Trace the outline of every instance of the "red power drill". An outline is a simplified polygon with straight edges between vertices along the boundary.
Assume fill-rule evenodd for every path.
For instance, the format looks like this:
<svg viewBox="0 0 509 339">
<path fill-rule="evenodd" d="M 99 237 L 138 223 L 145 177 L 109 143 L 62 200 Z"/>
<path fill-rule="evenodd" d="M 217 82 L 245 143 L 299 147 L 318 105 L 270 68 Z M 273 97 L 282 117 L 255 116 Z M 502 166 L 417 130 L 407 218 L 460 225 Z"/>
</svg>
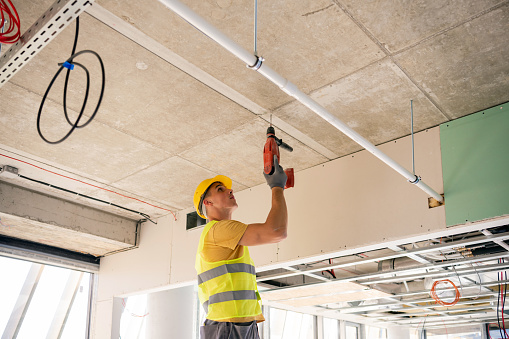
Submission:
<svg viewBox="0 0 509 339">
<path fill-rule="evenodd" d="M 267 139 L 265 144 L 263 153 L 264 163 L 264 173 L 270 175 L 274 172 L 275 168 L 274 163 L 274 155 L 276 155 L 278 159 L 278 163 L 280 163 L 279 145 L 290 152 L 293 152 L 293 148 L 275 136 L 275 129 L 271 126 L 267 130 Z M 285 172 L 287 176 L 287 181 L 284 189 L 294 187 L 294 173 L 293 168 L 286 168 Z"/>
</svg>

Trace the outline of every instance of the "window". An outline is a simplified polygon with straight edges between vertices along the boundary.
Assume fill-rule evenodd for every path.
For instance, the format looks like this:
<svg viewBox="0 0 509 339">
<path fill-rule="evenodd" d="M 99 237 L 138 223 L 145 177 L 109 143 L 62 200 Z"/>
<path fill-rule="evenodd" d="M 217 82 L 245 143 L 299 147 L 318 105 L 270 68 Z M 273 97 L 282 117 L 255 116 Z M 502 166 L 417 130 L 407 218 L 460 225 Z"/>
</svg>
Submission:
<svg viewBox="0 0 509 339">
<path fill-rule="evenodd" d="M 444 324 L 439 328 L 434 328 L 426 329 L 426 338 L 429 339 L 481 339 L 481 329 L 479 325 L 470 326 L 466 325 L 458 327 L 448 327 Z M 492 336 L 492 338 L 500 338 L 497 336 Z"/>
<path fill-rule="evenodd" d="M 274 308 L 270 308 L 270 339 L 310 339 L 314 338 L 314 317 L 311 315 L 288 311 Z"/>
<path fill-rule="evenodd" d="M 120 323 L 120 338 L 125 339 L 142 339 L 146 338 L 145 334 L 146 318 L 149 314 L 147 311 L 147 294 L 140 295 L 137 295 L 122 299 L 122 313 Z"/>
<path fill-rule="evenodd" d="M 90 281 L 92 274 L 64 268 L 34 263 L 0 256 L 0 269 L 2 276 L 0 283 L 0 330 L 2 337 L 10 338 L 17 335 L 17 339 L 45 337 L 58 337 L 64 339 L 86 338 L 88 331 L 87 327 L 90 301 Z"/>
<path fill-rule="evenodd" d="M 197 213 L 198 212 L 192 212 L 187 214 L 186 225 L 186 230 L 188 230 L 207 224 L 206 219 L 201 218 Z"/>
<path fill-rule="evenodd" d="M 338 339 L 339 337 L 339 323 L 337 319 L 323 318 L 323 339 Z"/>
<path fill-rule="evenodd" d="M 360 324 L 348 323 L 345 324 L 346 339 L 360 339 Z"/>
<path fill-rule="evenodd" d="M 112 338 L 131 339 L 174 338 L 199 338 L 197 328 L 196 296 L 195 285 L 191 285 L 131 296 L 123 298 L 114 298 L 113 309 Z"/>
<path fill-rule="evenodd" d="M 366 325 L 366 337 L 372 339 L 387 339 L 387 329 L 377 327 Z"/>
</svg>

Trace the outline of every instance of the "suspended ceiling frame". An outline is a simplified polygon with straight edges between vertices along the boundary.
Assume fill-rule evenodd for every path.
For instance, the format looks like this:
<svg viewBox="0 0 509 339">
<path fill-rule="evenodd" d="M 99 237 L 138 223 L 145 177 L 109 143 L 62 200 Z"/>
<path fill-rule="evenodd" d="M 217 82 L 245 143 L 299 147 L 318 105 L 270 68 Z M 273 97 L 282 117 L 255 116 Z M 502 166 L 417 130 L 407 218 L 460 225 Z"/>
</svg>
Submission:
<svg viewBox="0 0 509 339">
<path fill-rule="evenodd" d="M 475 323 L 497 322 L 497 298 L 500 284 L 509 283 L 509 280 L 497 281 L 489 276 L 509 269 L 509 262 L 498 263 L 497 260 L 509 257 L 508 245 L 503 240 L 509 240 L 509 232 L 491 234 L 496 227 L 490 229 L 479 226 L 472 228 L 450 228 L 447 233 L 451 236 L 464 236 L 479 230 L 480 235 L 466 239 L 450 241 L 435 245 L 407 250 L 402 250 L 403 246 L 444 236 L 444 232 L 427 237 L 423 236 L 409 241 L 405 240 L 397 244 L 392 244 L 354 253 L 359 254 L 374 252 L 380 254 L 370 257 L 354 259 L 353 253 L 346 256 L 349 260 L 345 262 L 328 264 L 307 268 L 298 267 L 306 264 L 305 261 L 282 268 L 282 273 L 260 272 L 256 280 L 262 288 L 261 292 L 263 301 L 270 306 L 311 313 L 320 314 L 327 317 L 353 319 L 383 327 L 395 325 L 417 327 L 422 326 L 426 318 L 425 328 L 438 328 L 458 326 Z M 459 301 L 452 307 L 441 306 L 431 297 L 429 289 L 424 289 L 371 297 L 367 294 L 363 299 L 349 300 L 353 304 L 342 305 L 336 302 L 313 304 L 312 298 L 335 297 L 359 292 L 359 290 L 338 291 L 333 289 L 335 284 L 352 282 L 365 286 L 364 292 L 383 289 L 380 284 L 397 282 L 404 283 L 427 277 L 433 280 L 448 279 L 453 280 L 462 293 Z M 358 266 L 395 258 L 407 258 L 415 261 L 415 265 L 406 268 L 334 278 L 319 274 L 324 271 Z M 440 262 L 434 262 L 420 255 L 437 253 L 471 245 L 483 245 L 492 243 L 503 247 L 505 252 L 486 254 Z M 267 283 L 291 277 L 312 277 L 309 282 L 283 287 L 276 287 Z M 297 291 L 301 288 L 331 286 L 330 294 L 306 294 L 299 296 Z M 291 292 L 295 290 L 292 297 L 280 297 L 278 294 Z M 437 288 L 437 292 L 451 290 L 451 287 Z M 470 277 L 481 277 L 481 284 L 477 284 L 476 278 L 470 280 Z M 473 263 L 486 263 L 486 266 L 474 266 Z M 360 302 L 369 302 L 365 305 L 351 306 Z M 455 268 L 462 265 L 470 265 L 473 267 Z M 303 301 L 304 306 L 297 306 L 299 301 Z M 451 299 L 449 296 L 444 298 L 448 303 Z M 342 256 L 330 256 L 340 260 Z M 397 314 L 390 314 L 386 312 L 402 312 Z M 316 262 L 316 258 L 307 262 Z"/>
</svg>

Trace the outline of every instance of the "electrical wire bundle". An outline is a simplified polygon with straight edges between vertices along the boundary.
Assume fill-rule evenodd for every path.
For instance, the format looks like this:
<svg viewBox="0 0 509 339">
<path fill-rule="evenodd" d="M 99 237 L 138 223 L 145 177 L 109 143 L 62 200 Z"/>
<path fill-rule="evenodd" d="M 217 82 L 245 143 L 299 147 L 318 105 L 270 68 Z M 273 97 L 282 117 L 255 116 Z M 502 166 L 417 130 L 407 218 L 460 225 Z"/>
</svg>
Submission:
<svg viewBox="0 0 509 339">
<path fill-rule="evenodd" d="M 60 68 L 59 69 L 51 81 L 44 95 L 38 112 L 37 121 L 37 129 L 40 136 L 44 141 L 50 144 L 57 144 L 62 142 L 70 136 L 76 128 L 82 128 L 89 124 L 94 118 L 100 106 L 103 97 L 105 84 L 105 74 L 104 65 L 101 58 L 96 52 L 89 50 L 85 50 L 75 53 L 79 32 L 79 16 L 76 19 L 76 31 L 75 38 L 71 55 L 64 63 L 59 63 Z M 65 117 L 71 128 L 65 136 L 60 139 L 55 141 L 51 141 L 44 137 L 41 131 L 40 124 L 41 116 L 44 104 L 48 94 L 56 79 L 64 68 L 66 68 L 67 72 L 64 85 L 63 102 L 63 106 Z M 85 66 L 77 62 L 73 61 L 76 57 L 85 53 L 89 53 L 95 56 L 98 60 L 100 64 L 102 73 L 102 81 L 101 90 L 97 105 L 93 113 L 88 120 L 80 125 L 81 119 L 85 110 L 89 93 L 90 81 L 90 77 L 89 72 Z M 74 66 L 77 66 L 84 70 L 86 74 L 87 81 L 85 94 L 80 112 L 75 122 L 71 122 L 67 110 L 67 90 L 70 73 L 70 71 L 74 69 Z"/>
<path fill-rule="evenodd" d="M 431 295 L 434 300 L 439 304 L 443 306 L 453 306 L 459 301 L 460 297 L 460 293 L 458 289 L 454 283 L 448 279 L 444 279 L 442 280 L 438 280 L 433 283 L 431 290 Z M 447 302 L 439 298 L 439 297 L 436 292 L 436 288 L 439 284 L 443 284 L 444 283 L 448 283 L 454 287 L 455 291 L 455 297 L 453 301 L 451 302 Z"/>
<path fill-rule="evenodd" d="M 15 8 L 10 0 L 0 0 L 0 44 L 11 44 L 17 42 L 20 38 L 20 20 L 17 12 Z"/>
<path fill-rule="evenodd" d="M 499 338 L 509 338 L 507 331 L 506 333 L 504 313 L 505 309 L 505 304 L 507 288 L 507 284 L 499 283 L 499 291 L 497 299 L 497 317 L 498 325 L 501 337 Z M 507 280 L 507 272 L 506 271 L 502 272 L 498 272 L 497 275 L 498 281 Z M 498 259 L 499 263 L 503 263 L 506 259 Z"/>
<path fill-rule="evenodd" d="M 325 271 L 332 275 L 333 278 L 336 279 L 336 276 L 334 272 L 334 269 L 329 269 L 331 270 L 327 270 Z M 329 264 L 332 265 L 332 259 L 329 259 Z"/>
</svg>

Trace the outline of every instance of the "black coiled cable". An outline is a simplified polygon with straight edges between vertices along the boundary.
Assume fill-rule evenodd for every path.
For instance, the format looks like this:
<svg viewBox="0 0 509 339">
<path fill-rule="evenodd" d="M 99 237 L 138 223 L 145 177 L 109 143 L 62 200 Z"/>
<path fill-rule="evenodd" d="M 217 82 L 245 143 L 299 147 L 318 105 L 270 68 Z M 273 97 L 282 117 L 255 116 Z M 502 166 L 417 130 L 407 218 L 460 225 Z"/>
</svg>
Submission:
<svg viewBox="0 0 509 339">
<path fill-rule="evenodd" d="M 96 52 L 89 50 L 85 50 L 75 53 L 79 32 L 79 16 L 76 19 L 76 31 L 75 38 L 71 55 L 64 63 L 59 63 L 60 68 L 59 69 L 51 81 L 42 99 L 37 118 L 37 130 L 41 138 L 46 142 L 50 144 L 57 144 L 62 142 L 72 134 L 76 128 L 82 128 L 89 124 L 94 118 L 99 109 L 103 97 L 105 85 L 105 72 L 104 65 L 101 58 Z M 63 107 L 66 120 L 72 127 L 64 137 L 56 141 L 51 141 L 44 137 L 40 127 L 40 123 L 43 107 L 48 94 L 63 68 L 67 68 L 67 72 L 64 85 L 63 103 Z M 86 67 L 79 63 L 72 61 L 78 56 L 85 53 L 90 53 L 97 57 L 101 67 L 102 77 L 102 84 L 99 99 L 96 107 L 93 113 L 88 120 L 80 125 L 80 122 L 86 107 L 89 93 L 90 81 L 90 77 L 89 72 Z M 87 83 L 84 100 L 79 114 L 74 124 L 70 119 L 67 110 L 67 91 L 70 72 L 75 65 L 81 68 L 85 71 L 87 79 Z"/>
</svg>

